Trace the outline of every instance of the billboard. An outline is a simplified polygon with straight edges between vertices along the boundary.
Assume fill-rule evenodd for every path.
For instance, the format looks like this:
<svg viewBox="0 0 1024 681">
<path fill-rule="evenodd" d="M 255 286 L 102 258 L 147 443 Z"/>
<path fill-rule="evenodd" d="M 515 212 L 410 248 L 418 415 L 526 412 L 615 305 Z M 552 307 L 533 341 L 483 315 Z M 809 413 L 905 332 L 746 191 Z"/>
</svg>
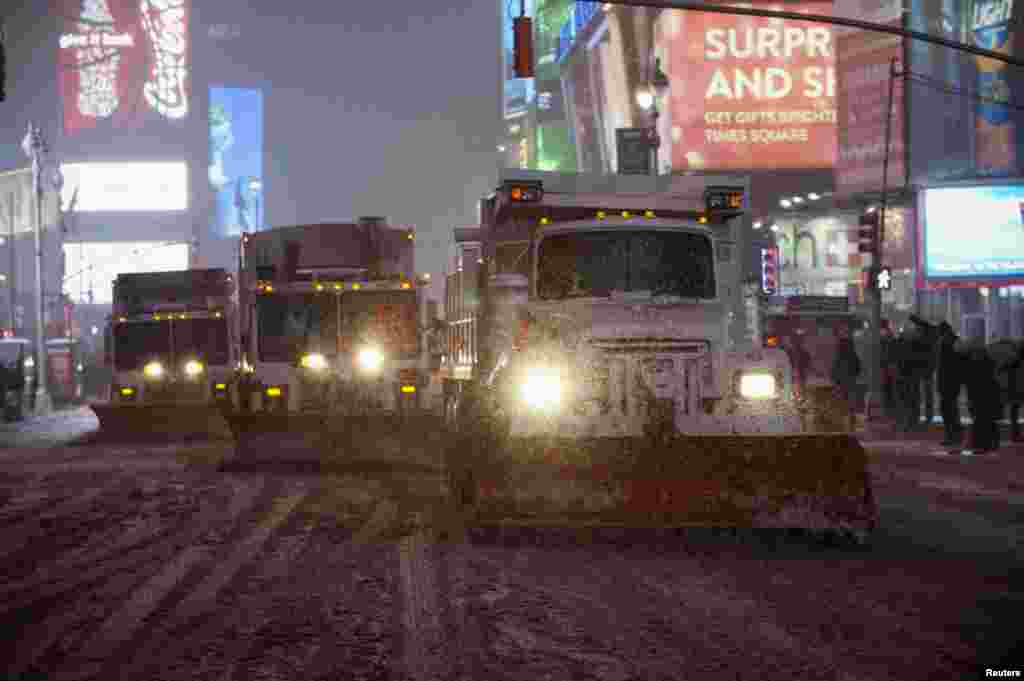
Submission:
<svg viewBox="0 0 1024 681">
<path fill-rule="evenodd" d="M 966 53 L 917 40 L 908 42 L 909 71 L 917 77 L 906 79 L 909 118 L 906 133 L 909 146 L 910 179 L 911 185 L 927 185 L 968 178 L 974 174 L 974 100 L 968 95 L 976 73 L 975 58 Z M 966 33 L 968 3 L 963 0 L 911 0 L 911 11 L 908 16 L 911 29 L 932 34 L 954 41 L 970 43 Z"/>
<path fill-rule="evenodd" d="M 503 117 L 506 119 L 526 114 L 529 107 L 535 100 L 535 83 L 533 78 L 516 79 L 513 67 L 513 48 L 514 44 L 513 23 L 515 18 L 520 16 L 521 0 L 499 0 L 502 25 L 503 104 Z M 535 0 L 525 0 L 525 8 L 526 16 L 534 16 Z"/>
<path fill-rule="evenodd" d="M 216 199 L 216 207 L 211 217 L 211 234 L 217 237 L 237 236 L 243 232 L 261 230 L 264 224 L 263 177 L 263 94 L 260 89 L 244 88 L 211 87 L 209 95 L 209 147 L 210 153 L 208 179 Z"/>
<path fill-rule="evenodd" d="M 795 169 L 832 168 L 836 155 L 836 89 L 835 52 L 832 27 L 807 22 L 696 12 L 671 12 L 665 41 L 668 53 L 669 99 L 673 169 Z M 833 3 L 804 2 L 797 5 L 767 4 L 766 9 L 829 14 Z"/>
<path fill-rule="evenodd" d="M 923 215 L 922 271 L 929 285 L 990 285 L 994 286 L 1024 283 L 1024 185 L 991 185 L 933 188 L 924 190 L 920 199 Z"/>
<path fill-rule="evenodd" d="M 903 62 L 903 39 L 897 36 L 854 29 L 836 29 L 838 97 L 838 153 L 835 171 L 837 195 L 846 196 L 864 192 L 880 192 L 883 184 L 888 87 L 892 59 Z M 903 105 L 904 79 L 898 77 L 894 83 L 891 116 L 891 135 L 889 151 L 888 183 L 890 187 L 903 186 L 906 180 Z M 902 27 L 902 4 L 888 2 L 885 7 L 871 15 L 857 16 L 867 21 Z M 861 5 L 867 3 L 845 3 L 844 10 L 849 5 Z"/>
<path fill-rule="evenodd" d="M 976 57 L 978 94 L 983 98 L 977 105 L 975 119 L 975 155 L 976 173 L 982 176 L 1006 174 L 1013 171 L 1017 162 L 1017 133 L 1012 109 L 999 103 L 1013 100 L 1012 94 L 1011 67 L 1005 63 L 982 57 Z M 974 0 L 969 27 L 971 42 L 979 47 L 1006 55 L 1013 55 L 1012 0 Z"/>
<path fill-rule="evenodd" d="M 172 162 L 78 163 L 62 164 L 61 169 L 64 176 L 62 191 L 62 202 L 68 206 L 75 197 L 74 209 L 79 212 L 105 212 L 140 211 L 159 212 L 188 210 L 188 197 L 187 166 L 185 162 Z"/>
<path fill-rule="evenodd" d="M 187 270 L 189 266 L 188 245 L 184 243 L 164 242 L 78 242 L 63 244 L 65 263 L 64 293 L 77 302 L 92 304 L 112 304 L 112 285 L 118 274 L 129 273 Z"/>
<path fill-rule="evenodd" d="M 112 128 L 137 127 L 152 119 L 184 120 L 189 111 L 188 17 L 188 0 L 55 0 L 55 14 L 67 20 L 59 41 L 58 66 L 65 135 L 72 136 L 83 130 L 105 125 Z"/>
</svg>

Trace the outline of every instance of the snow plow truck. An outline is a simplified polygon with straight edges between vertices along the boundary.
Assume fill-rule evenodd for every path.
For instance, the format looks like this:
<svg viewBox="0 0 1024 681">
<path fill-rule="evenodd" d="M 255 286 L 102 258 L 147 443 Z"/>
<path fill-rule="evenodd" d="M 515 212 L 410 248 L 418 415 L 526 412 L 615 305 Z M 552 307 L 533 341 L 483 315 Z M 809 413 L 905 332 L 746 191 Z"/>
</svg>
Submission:
<svg viewBox="0 0 1024 681">
<path fill-rule="evenodd" d="M 414 230 L 389 225 L 384 218 L 361 218 L 355 223 L 301 225 L 242 235 L 239 273 L 241 362 L 238 380 L 238 400 L 228 418 L 237 439 L 237 460 L 268 458 L 313 463 L 371 443 L 374 434 L 391 433 L 416 421 L 425 408 L 423 393 L 429 382 L 427 347 L 422 340 L 426 300 L 422 280 L 414 274 Z"/>
<path fill-rule="evenodd" d="M 112 313 L 105 330 L 105 361 L 112 369 L 112 380 L 106 400 L 90 403 L 104 436 L 208 437 L 230 439 L 231 433 L 222 415 L 222 407 L 230 401 L 235 358 L 231 333 L 234 312 L 232 276 L 223 268 L 164 272 L 119 274 L 114 283 Z"/>
<path fill-rule="evenodd" d="M 762 347 L 746 333 L 741 283 L 748 177 L 719 175 L 651 176 L 570 175 L 540 171 L 501 170 L 498 189 L 480 202 L 480 227 L 455 230 L 456 270 L 446 281 L 447 347 L 442 371 L 448 486 L 454 502 L 471 524 L 489 526 L 778 528 L 808 530 L 863 542 L 875 524 L 876 514 L 864 450 L 849 433 L 803 433 L 794 403 L 792 368 L 783 349 Z"/>
</svg>

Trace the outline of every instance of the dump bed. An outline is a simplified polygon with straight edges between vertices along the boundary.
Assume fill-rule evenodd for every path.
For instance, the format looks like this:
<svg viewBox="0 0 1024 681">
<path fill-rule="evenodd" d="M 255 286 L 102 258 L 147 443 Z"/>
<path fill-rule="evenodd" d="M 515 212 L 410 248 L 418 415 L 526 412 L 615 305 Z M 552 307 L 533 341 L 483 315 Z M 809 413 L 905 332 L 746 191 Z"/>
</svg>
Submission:
<svg viewBox="0 0 1024 681">
<path fill-rule="evenodd" d="M 205 308 L 223 305 L 225 298 L 231 294 L 231 279 L 226 270 L 221 268 L 161 272 L 120 274 L 114 282 L 113 293 L 113 314 L 118 315 L 129 315 L 142 313 L 167 305 L 179 305 L 191 308 Z"/>
<path fill-rule="evenodd" d="M 244 244 L 244 268 L 251 273 L 260 268 L 276 268 L 275 278 L 289 278 L 289 269 L 294 269 L 290 277 L 308 278 L 356 275 L 362 271 L 377 270 L 385 274 L 405 274 L 411 276 L 415 270 L 414 253 L 414 233 L 411 228 L 393 226 L 378 222 L 366 223 L 326 223 L 280 227 L 247 235 Z"/>
</svg>

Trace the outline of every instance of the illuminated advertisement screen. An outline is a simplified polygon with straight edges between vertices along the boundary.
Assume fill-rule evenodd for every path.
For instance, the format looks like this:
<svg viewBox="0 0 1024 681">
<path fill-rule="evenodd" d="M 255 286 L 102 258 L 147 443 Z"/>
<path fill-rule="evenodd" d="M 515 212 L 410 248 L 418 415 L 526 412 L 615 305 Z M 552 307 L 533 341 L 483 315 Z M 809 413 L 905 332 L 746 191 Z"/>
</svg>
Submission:
<svg viewBox="0 0 1024 681">
<path fill-rule="evenodd" d="M 1002 185 L 996 186 L 950 187 L 928 189 L 923 192 L 922 206 L 924 210 L 923 271 L 930 284 L 955 283 L 969 285 L 973 282 L 996 282 L 1009 283 L 1008 279 L 1024 281 L 1024 185 Z"/>
<path fill-rule="evenodd" d="M 836 155 L 836 101 L 835 52 L 831 27 L 807 22 L 695 12 L 671 12 L 667 37 L 670 112 L 672 127 L 672 164 L 674 169 L 713 169 L 826 168 L 834 166 Z M 767 4 L 763 8 L 807 13 L 830 14 L 833 3 L 805 3 L 797 5 Z"/>
<path fill-rule="evenodd" d="M 124 163 L 84 163 L 62 164 L 61 168 L 64 178 L 62 190 L 62 203 L 67 206 L 74 199 L 74 209 L 81 212 L 132 211 L 185 211 L 188 207 L 187 166 L 185 162 L 128 162 Z"/>
<path fill-rule="evenodd" d="M 534 79 L 523 79 L 515 78 L 513 56 L 514 37 L 513 30 L 513 22 L 516 17 L 520 16 L 521 0 L 499 0 L 502 20 L 502 52 L 504 81 L 503 86 L 503 116 L 507 118 L 524 115 L 535 98 L 535 86 Z M 533 17 L 535 0 L 526 0 L 525 6 L 526 16 Z"/>
<path fill-rule="evenodd" d="M 81 242 L 64 244 L 65 270 L 64 293 L 76 301 L 85 303 L 112 304 L 112 285 L 118 274 L 146 272 L 177 271 L 189 269 L 188 245 L 183 243 L 157 242 Z"/>
<path fill-rule="evenodd" d="M 263 95 L 261 89 L 243 88 L 210 87 L 209 141 L 210 157 L 208 178 L 216 198 L 216 209 L 212 217 L 211 232 L 216 237 L 229 237 L 263 228 Z"/>
<path fill-rule="evenodd" d="M 83 130 L 108 125 L 113 128 L 138 127 L 152 119 L 184 120 L 189 111 L 188 0 L 54 0 L 57 15 L 66 20 L 59 42 L 58 63 L 65 135 L 72 136 Z"/>
</svg>

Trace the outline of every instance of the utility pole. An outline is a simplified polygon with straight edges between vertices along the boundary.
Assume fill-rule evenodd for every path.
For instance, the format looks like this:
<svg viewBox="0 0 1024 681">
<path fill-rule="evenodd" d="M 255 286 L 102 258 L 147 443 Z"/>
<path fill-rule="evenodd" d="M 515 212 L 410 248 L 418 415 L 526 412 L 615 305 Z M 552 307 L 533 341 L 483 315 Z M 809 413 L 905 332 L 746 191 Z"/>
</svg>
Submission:
<svg viewBox="0 0 1024 681">
<path fill-rule="evenodd" d="M 878 283 L 877 278 L 883 263 L 883 247 L 888 198 L 888 176 L 891 140 L 892 116 L 895 82 L 897 77 L 901 75 L 897 69 L 898 58 L 893 57 L 890 62 L 884 142 L 883 171 L 880 206 L 877 227 L 874 231 L 872 263 L 869 271 L 868 286 L 866 292 L 869 298 L 869 351 L 870 355 L 869 372 L 870 394 L 868 398 L 868 415 L 880 415 L 881 410 L 876 407 L 881 403 L 882 388 L 881 343 L 882 291 Z"/>
<path fill-rule="evenodd" d="M 11 335 L 15 334 L 16 322 L 16 308 L 17 304 L 16 291 L 16 265 L 17 261 L 16 254 L 15 229 L 15 192 L 9 192 L 7 201 L 8 213 L 8 220 L 9 265 L 8 280 L 9 316 Z"/>
<path fill-rule="evenodd" d="M 52 410 L 52 406 L 47 388 L 48 370 L 45 342 L 44 324 L 45 318 L 45 302 L 42 283 L 43 279 L 43 252 L 42 247 L 43 215 L 43 155 L 47 153 L 48 149 L 40 129 L 30 122 L 28 130 L 22 141 L 22 149 L 32 160 L 34 204 L 35 211 L 34 238 L 35 257 L 36 325 L 36 356 L 35 379 L 36 384 L 35 409 L 36 414 L 45 414 Z"/>
</svg>

